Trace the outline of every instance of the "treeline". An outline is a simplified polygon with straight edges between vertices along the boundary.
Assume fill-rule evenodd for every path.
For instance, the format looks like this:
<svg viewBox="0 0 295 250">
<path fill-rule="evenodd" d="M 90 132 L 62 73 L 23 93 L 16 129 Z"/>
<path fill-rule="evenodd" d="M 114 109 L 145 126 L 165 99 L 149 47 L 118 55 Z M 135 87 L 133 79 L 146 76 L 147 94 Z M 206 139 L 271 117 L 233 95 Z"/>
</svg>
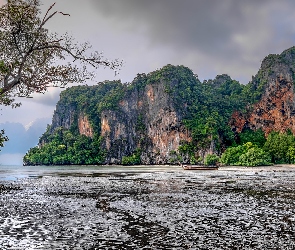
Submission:
<svg viewBox="0 0 295 250">
<path fill-rule="evenodd" d="M 227 148 L 225 152 L 221 155 L 220 162 L 225 165 L 256 166 L 278 164 L 295 164 L 295 138 L 291 131 L 288 131 L 284 133 L 274 132 L 270 133 L 267 138 L 264 138 L 264 133 L 260 130 L 255 131 L 247 130 L 239 135 L 240 140 L 239 145 L 237 145 Z"/>
<path fill-rule="evenodd" d="M 24 165 L 73 165 L 71 164 L 80 165 L 89 165 L 102 164 L 104 163 L 106 151 L 101 147 L 101 138 L 95 135 L 93 138 L 86 137 L 85 135 L 74 135 L 68 130 L 66 130 L 60 127 L 51 135 L 47 139 L 49 142 L 45 144 L 40 147 L 35 147 L 29 150 L 23 159 Z"/>
</svg>

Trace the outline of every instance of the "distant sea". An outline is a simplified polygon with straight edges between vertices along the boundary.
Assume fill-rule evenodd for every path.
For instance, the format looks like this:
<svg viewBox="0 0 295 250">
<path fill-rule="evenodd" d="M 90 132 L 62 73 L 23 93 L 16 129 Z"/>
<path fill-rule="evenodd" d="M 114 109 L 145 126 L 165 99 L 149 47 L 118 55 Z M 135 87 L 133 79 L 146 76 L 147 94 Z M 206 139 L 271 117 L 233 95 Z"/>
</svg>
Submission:
<svg viewBox="0 0 295 250">
<path fill-rule="evenodd" d="M 19 179 L 26 178 L 37 178 L 47 176 L 78 176 L 76 175 L 85 176 L 94 176 L 102 174 L 123 173 L 139 173 L 161 171 L 166 171 L 181 170 L 180 166 L 157 166 L 153 165 L 145 166 L 119 166 L 113 165 L 109 166 L 79 165 L 73 165 L 51 166 L 33 166 L 11 165 L 0 165 L 0 181 L 15 181 Z"/>
</svg>

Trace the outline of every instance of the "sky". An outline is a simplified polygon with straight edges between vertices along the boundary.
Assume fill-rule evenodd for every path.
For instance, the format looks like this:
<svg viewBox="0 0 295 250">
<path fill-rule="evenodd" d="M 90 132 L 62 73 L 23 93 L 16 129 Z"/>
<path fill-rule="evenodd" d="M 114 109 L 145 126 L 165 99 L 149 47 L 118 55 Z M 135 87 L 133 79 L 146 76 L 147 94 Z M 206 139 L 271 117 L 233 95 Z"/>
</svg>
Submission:
<svg viewBox="0 0 295 250">
<path fill-rule="evenodd" d="M 137 73 L 148 73 L 169 64 L 188 66 L 202 80 L 215 78 L 217 74 L 227 74 L 244 84 L 248 83 L 257 72 L 264 57 L 270 54 L 277 54 L 295 45 L 295 1 L 289 0 L 144 0 L 42 0 L 42 8 L 43 14 L 52 3 L 56 2 L 54 9 L 70 14 L 70 16 L 58 16 L 50 21 L 47 26 L 50 31 L 62 34 L 68 32 L 79 42 L 89 41 L 95 50 L 103 52 L 106 58 L 123 60 L 124 64 L 121 69 L 119 75 L 115 76 L 112 70 L 102 68 L 96 71 L 97 76 L 94 81 L 85 83 L 89 85 L 106 80 L 120 79 L 124 82 L 131 82 Z M 2 107 L 0 111 L 0 128 L 14 128 L 12 134 L 17 131 L 22 135 L 10 140 L 0 154 L 0 164 L 16 164 L 21 163 L 21 156 L 31 147 L 36 145 L 46 126 L 51 120 L 61 89 L 51 88 L 45 95 L 37 94 L 31 99 L 20 99 L 23 105 L 19 108 Z M 1 5 L 5 0 L 0 0 Z"/>
</svg>

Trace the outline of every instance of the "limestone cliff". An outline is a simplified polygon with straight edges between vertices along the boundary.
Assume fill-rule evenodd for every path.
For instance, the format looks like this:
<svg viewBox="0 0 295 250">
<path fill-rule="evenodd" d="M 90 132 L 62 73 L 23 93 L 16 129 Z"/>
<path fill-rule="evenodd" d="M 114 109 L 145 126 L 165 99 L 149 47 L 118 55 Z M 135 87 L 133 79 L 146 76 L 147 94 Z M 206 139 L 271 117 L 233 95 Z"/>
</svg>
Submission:
<svg viewBox="0 0 295 250">
<path fill-rule="evenodd" d="M 170 162 L 170 151 L 177 151 L 182 141 L 190 142 L 191 138 L 190 133 L 186 130 L 181 121 L 181 116 L 174 107 L 170 94 L 165 91 L 167 82 L 161 81 L 151 84 L 147 84 L 144 89 L 131 91 L 119 102 L 119 106 L 117 110 L 106 110 L 101 113 L 101 134 L 105 139 L 104 145 L 108 152 L 107 162 L 112 164 L 115 163 L 120 163 L 123 156 L 132 154 L 138 147 L 141 151 L 141 160 L 142 164 L 164 164 Z"/>
<path fill-rule="evenodd" d="M 219 75 L 214 79 L 200 82 L 197 76 L 187 67 L 169 65 L 148 74 L 138 74 L 131 83 L 122 83 L 118 81 L 106 81 L 93 86 L 78 86 L 70 88 L 62 92 L 53 117 L 52 123 L 40 139 L 38 149 L 31 149 L 26 158 L 26 164 L 121 164 L 125 162 L 133 164 L 171 164 L 179 161 L 192 163 L 202 161 L 207 153 L 221 154 L 228 147 L 239 141 L 238 133 L 246 129 L 256 130 L 261 128 L 267 136 L 271 131 L 285 131 L 289 129 L 295 134 L 295 97 L 294 93 L 295 65 L 295 46 L 278 55 L 269 55 L 262 61 L 261 68 L 249 84 L 243 85 L 226 75 Z"/>
<path fill-rule="evenodd" d="M 192 84 L 198 83 L 198 79 L 187 68 L 168 65 L 163 71 L 167 74 L 166 78 L 161 74 L 157 72 L 149 75 L 142 74 L 137 76 L 132 83 L 126 84 L 107 82 L 101 83 L 96 86 L 91 86 L 87 87 L 83 86 L 73 87 L 63 92 L 54 113 L 51 125 L 46 132 L 41 138 L 39 143 L 40 147 L 49 142 L 52 134 L 61 129 L 64 131 L 70 131 L 74 134 L 83 135 L 90 138 L 102 138 L 101 143 L 101 148 L 106 151 L 104 164 L 121 164 L 123 156 L 131 156 L 136 150 L 140 150 L 141 154 L 140 159 L 142 164 L 162 164 L 171 163 L 175 155 L 171 156 L 171 152 L 177 152 L 179 147 L 183 143 L 188 143 L 192 140 L 190 132 L 186 129 L 182 122 L 183 117 L 186 113 L 185 108 L 187 104 L 183 103 L 176 104 L 177 89 L 182 88 L 181 77 L 176 75 L 169 79 L 170 75 L 176 70 L 187 72 L 192 79 Z"/>
<path fill-rule="evenodd" d="M 278 131 L 283 132 L 289 129 L 295 134 L 295 108 L 294 85 L 295 59 L 295 46 L 285 51 L 279 55 L 270 55 L 263 60 L 261 67 L 258 73 L 249 84 L 252 92 L 258 92 L 258 97 L 254 104 L 247 107 L 247 112 L 236 112 L 234 113 L 230 124 L 233 130 L 234 130 L 238 133 L 247 128 L 254 130 L 261 129 L 268 135 L 272 131 Z"/>
<path fill-rule="evenodd" d="M 88 137 L 93 137 L 94 131 L 93 133 L 93 129 L 88 118 L 84 113 L 80 113 L 79 115 L 78 122 L 78 127 L 80 135 L 84 135 Z"/>
</svg>

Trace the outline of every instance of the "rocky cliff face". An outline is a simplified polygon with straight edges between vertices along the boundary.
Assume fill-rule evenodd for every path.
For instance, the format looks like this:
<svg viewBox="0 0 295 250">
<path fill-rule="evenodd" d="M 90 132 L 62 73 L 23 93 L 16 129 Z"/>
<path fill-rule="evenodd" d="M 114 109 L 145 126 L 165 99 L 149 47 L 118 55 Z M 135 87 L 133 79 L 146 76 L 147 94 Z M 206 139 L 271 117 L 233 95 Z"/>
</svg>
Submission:
<svg viewBox="0 0 295 250">
<path fill-rule="evenodd" d="M 182 125 L 180 117 L 174 107 L 170 96 L 165 90 L 165 82 L 161 81 L 154 84 L 149 84 L 145 86 L 144 90 L 132 92 L 119 102 L 119 110 L 113 111 L 109 110 L 105 111 L 101 114 L 101 134 L 105 139 L 105 146 L 108 152 L 107 162 L 112 164 L 119 163 L 123 156 L 130 155 L 137 149 L 141 149 L 141 162 L 144 164 L 164 164 L 170 162 L 170 152 L 177 150 L 182 141 L 191 141 L 190 133 Z"/>
<path fill-rule="evenodd" d="M 81 113 L 79 114 L 78 123 L 78 127 L 80 135 L 84 135 L 92 138 L 94 134 L 93 129 L 88 118 L 88 116 L 83 113 Z"/>
<path fill-rule="evenodd" d="M 73 131 L 78 134 L 93 138 L 95 134 L 103 138 L 101 147 L 106 150 L 106 164 L 120 164 L 124 156 L 130 156 L 139 149 L 141 153 L 141 164 L 162 164 L 171 163 L 172 152 L 176 152 L 182 142 L 189 142 L 192 140 L 190 132 L 186 129 L 182 122 L 184 111 L 179 111 L 175 106 L 175 101 L 173 98 L 173 93 L 170 89 L 180 84 L 179 79 L 170 80 L 160 77 L 149 82 L 147 82 L 148 77 L 143 74 L 140 79 L 145 83 L 140 85 L 140 80 L 136 80 L 130 86 L 120 84 L 112 89 L 108 89 L 109 84 L 101 84 L 98 91 L 97 86 L 88 87 L 86 90 L 81 87 L 72 88 L 65 91 L 57 105 L 50 128 L 41 139 L 39 145 L 41 146 L 48 142 L 42 138 L 46 138 L 55 131 L 60 128 Z M 119 88 L 123 89 L 122 96 L 113 96 L 106 100 L 104 93 L 101 97 L 95 97 L 103 87 L 107 88 L 106 93 L 112 95 L 112 91 L 115 89 L 114 93 L 121 93 Z M 90 113 L 89 109 L 90 104 L 94 107 Z M 77 99 L 77 93 L 82 94 Z M 97 103 L 93 103 L 93 100 L 97 100 Z"/>
<path fill-rule="evenodd" d="M 247 113 L 235 112 L 230 124 L 233 130 L 234 130 L 238 133 L 247 128 L 254 130 L 261 129 L 268 135 L 272 131 L 278 131 L 283 132 L 289 129 L 295 134 L 295 108 L 294 85 L 295 59 L 295 48 L 293 47 L 285 51 L 280 55 L 270 55 L 263 60 L 261 68 L 256 76 L 252 79 L 252 91 L 256 91 L 260 88 L 261 94 L 259 99 L 253 105 L 248 107 Z"/>
<path fill-rule="evenodd" d="M 295 65 L 295 46 L 278 55 L 269 55 L 263 61 L 260 69 L 249 84 L 245 86 L 232 79 L 227 75 L 219 75 L 213 80 L 200 82 L 190 69 L 183 66 L 176 66 L 168 65 L 159 70 L 146 74 L 138 74 L 132 83 L 123 84 L 119 81 L 107 81 L 94 86 L 79 86 L 68 89 L 62 93 L 52 120 L 52 124 L 41 138 L 39 143 L 40 147 L 52 141 L 54 137 L 59 138 L 59 144 L 70 145 L 77 150 L 73 143 L 76 139 L 81 147 L 78 151 L 88 150 L 87 154 L 91 159 L 91 164 L 97 162 L 101 164 L 121 164 L 124 157 L 137 157 L 140 151 L 140 163 L 145 164 L 161 164 L 174 163 L 179 160 L 187 162 L 195 162 L 209 153 L 222 153 L 226 148 L 234 143 L 235 137 L 233 131 L 239 133 L 246 129 L 256 130 L 261 128 L 267 136 L 271 131 L 285 131 L 289 129 L 295 134 L 295 97 L 294 93 Z M 87 140 L 95 146 L 97 153 L 85 148 L 82 144 Z M 72 154 L 73 150 L 68 152 L 70 162 L 77 162 Z M 63 133 L 68 135 L 63 139 Z"/>
</svg>

